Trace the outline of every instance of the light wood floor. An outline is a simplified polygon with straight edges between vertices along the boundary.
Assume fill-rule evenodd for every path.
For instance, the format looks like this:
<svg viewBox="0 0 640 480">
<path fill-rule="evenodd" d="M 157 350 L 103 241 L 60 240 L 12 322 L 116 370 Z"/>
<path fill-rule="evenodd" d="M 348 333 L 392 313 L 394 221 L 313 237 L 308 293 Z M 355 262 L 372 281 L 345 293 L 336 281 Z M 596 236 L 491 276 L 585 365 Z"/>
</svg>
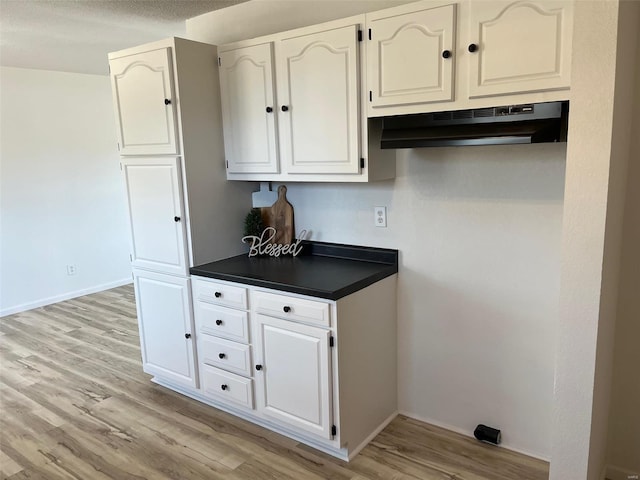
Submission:
<svg viewBox="0 0 640 480">
<path fill-rule="evenodd" d="M 498 448 L 401 416 L 397 418 L 350 463 L 345 463 L 286 438 L 153 384 L 141 368 L 133 291 L 129 285 L 0 319 L 1 379 L 2 416 L 0 462 L 3 479 L 91 480 L 110 479 L 188 480 L 195 479 L 323 479 L 528 480 L 547 479 L 548 464 Z"/>
</svg>

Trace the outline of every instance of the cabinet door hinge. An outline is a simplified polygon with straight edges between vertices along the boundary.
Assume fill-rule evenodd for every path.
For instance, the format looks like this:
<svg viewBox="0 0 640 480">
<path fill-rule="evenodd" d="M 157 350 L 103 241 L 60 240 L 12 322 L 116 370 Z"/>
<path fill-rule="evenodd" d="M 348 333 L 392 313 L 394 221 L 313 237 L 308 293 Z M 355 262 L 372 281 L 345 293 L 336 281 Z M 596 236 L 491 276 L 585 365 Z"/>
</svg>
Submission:
<svg viewBox="0 0 640 480">
<path fill-rule="evenodd" d="M 130 258 L 131 263 L 132 261 L 132 254 L 130 254 L 129 256 Z"/>
<path fill-rule="evenodd" d="M 357 38 L 358 42 L 362 42 L 363 41 L 363 37 L 362 30 L 358 30 L 357 34 Z"/>
<path fill-rule="evenodd" d="M 120 145 L 118 141 L 117 143 L 117 148 L 119 152 L 120 150 Z"/>
<path fill-rule="evenodd" d="M 370 89 L 369 94 L 369 101 L 372 102 L 372 92 Z"/>
<path fill-rule="evenodd" d="M 372 31 L 370 27 L 368 30 L 368 39 L 371 40 L 372 38 Z"/>
<path fill-rule="evenodd" d="M 229 164 L 228 161 L 225 161 L 226 165 L 227 170 L 229 168 Z"/>
<path fill-rule="evenodd" d="M 334 347 L 335 343 L 334 341 L 334 337 L 332 336 L 330 336 L 329 339 L 329 345 L 330 347 Z"/>
<path fill-rule="evenodd" d="M 218 66 L 221 66 L 221 57 L 218 56 Z"/>
<path fill-rule="evenodd" d="M 119 163 L 120 167 L 121 172 L 122 170 L 122 163 Z"/>
<path fill-rule="evenodd" d="M 332 425 L 331 430 L 331 435 L 335 437 L 337 434 L 337 429 L 336 425 Z"/>
<path fill-rule="evenodd" d="M 360 168 L 365 168 L 365 160 L 364 158 L 360 158 Z"/>
</svg>

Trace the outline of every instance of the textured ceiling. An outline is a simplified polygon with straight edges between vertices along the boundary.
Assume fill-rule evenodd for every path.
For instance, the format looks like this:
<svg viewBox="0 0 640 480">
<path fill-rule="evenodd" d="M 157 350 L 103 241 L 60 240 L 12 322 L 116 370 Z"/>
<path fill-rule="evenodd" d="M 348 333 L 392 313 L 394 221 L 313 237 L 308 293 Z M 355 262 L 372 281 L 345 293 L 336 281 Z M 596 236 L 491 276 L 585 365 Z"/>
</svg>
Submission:
<svg viewBox="0 0 640 480">
<path fill-rule="evenodd" d="M 208 12 L 240 3 L 247 0 L 0 0 L 0 65 L 28 68 L 108 75 L 107 56 L 109 52 L 172 36 L 184 36 L 186 19 Z"/>
</svg>

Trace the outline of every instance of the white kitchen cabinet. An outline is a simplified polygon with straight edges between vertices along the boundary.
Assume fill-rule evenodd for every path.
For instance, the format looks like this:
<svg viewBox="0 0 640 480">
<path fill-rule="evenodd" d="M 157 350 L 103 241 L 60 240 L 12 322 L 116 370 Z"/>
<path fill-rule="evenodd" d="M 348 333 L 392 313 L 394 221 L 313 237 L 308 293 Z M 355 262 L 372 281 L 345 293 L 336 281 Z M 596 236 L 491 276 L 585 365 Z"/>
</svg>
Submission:
<svg viewBox="0 0 640 480">
<path fill-rule="evenodd" d="M 148 373 L 168 380 L 181 386 L 196 387 L 197 378 L 194 351 L 194 343 L 191 308 L 190 282 L 188 278 L 134 269 L 133 273 L 141 346 L 143 370 Z"/>
<path fill-rule="evenodd" d="M 366 112 L 370 118 L 377 117 L 490 107 L 504 105 L 568 100 L 569 95 L 573 24 L 573 0 L 474 0 L 458 2 L 443 0 L 424 0 L 366 14 L 367 42 L 367 89 L 369 93 Z"/>
<path fill-rule="evenodd" d="M 285 171 L 291 174 L 357 174 L 360 170 L 359 71 L 358 26 L 351 25 L 335 29 L 310 34 L 303 32 L 283 39 L 277 43 L 278 90 L 281 158 Z"/>
<path fill-rule="evenodd" d="M 470 28 L 467 47 L 470 61 L 469 90 L 470 97 L 486 96 L 570 88 L 572 34 L 572 2 L 548 0 L 524 1 L 497 1 L 469 2 L 469 22 Z"/>
<path fill-rule="evenodd" d="M 132 231 L 132 259 L 134 267 L 182 275 L 188 275 L 188 267 L 240 253 L 244 247 L 238 240 L 246 213 L 251 207 L 251 185 L 231 184 L 226 181 L 222 127 L 218 114 L 220 108 L 217 50 L 215 46 L 177 38 L 170 38 L 109 54 L 114 103 L 118 130 L 125 140 L 120 140 L 120 151 L 127 190 Z M 173 139 L 169 144 L 160 139 L 162 135 Z"/>
<path fill-rule="evenodd" d="M 377 108 L 410 104 L 450 101 L 454 99 L 454 79 L 456 24 L 456 4 L 434 8 L 430 6 L 409 13 L 395 14 L 387 11 L 371 13 L 367 16 L 368 40 L 368 83 L 370 94 L 369 110 L 373 111 Z"/>
<path fill-rule="evenodd" d="M 178 154 L 178 147 L 176 131 L 174 87 L 172 68 L 172 52 L 169 46 L 143 52 L 122 56 L 110 60 L 110 75 L 114 98 L 114 104 L 120 155 L 153 154 Z"/>
<path fill-rule="evenodd" d="M 187 275 L 187 263 L 186 234 L 183 224 L 182 185 L 181 180 L 180 159 L 175 157 L 127 157 L 121 161 L 129 212 L 132 253 L 132 266 L 170 274 Z"/>
<path fill-rule="evenodd" d="M 252 365 L 251 364 L 251 350 L 249 345 L 246 345 L 207 334 L 201 336 L 198 351 L 200 361 L 204 364 L 218 367 L 225 370 L 246 376 L 251 376 Z"/>
<path fill-rule="evenodd" d="M 252 380 L 206 364 L 201 365 L 201 379 L 202 393 L 208 397 L 216 401 L 220 401 L 231 405 L 245 407 L 251 409 L 253 408 L 253 393 Z"/>
<path fill-rule="evenodd" d="M 330 330 L 307 325 L 255 313 L 254 324 L 256 328 L 256 383 L 258 407 L 263 414 L 279 422 L 327 439 L 332 437 L 331 380 L 331 368 L 329 352 Z"/>
<path fill-rule="evenodd" d="M 244 286 L 212 281 L 206 281 L 194 277 L 193 288 L 194 313 L 197 336 L 197 346 L 201 388 L 201 392 L 204 397 L 237 408 L 254 410 L 253 363 L 252 346 L 249 342 L 250 336 L 247 290 Z"/>
<path fill-rule="evenodd" d="M 158 382 L 193 398 L 290 437 L 342 459 L 353 458 L 397 413 L 396 286 L 396 276 L 392 275 L 336 301 L 197 276 L 193 277 L 193 302 L 200 388 L 186 388 L 160 378 Z"/>
<path fill-rule="evenodd" d="M 188 267 L 241 253 L 244 247 L 238 240 L 243 227 L 242 220 L 251 207 L 251 186 L 226 181 L 221 124 L 218 118 L 220 103 L 218 90 L 217 51 L 215 46 L 174 38 L 109 54 L 113 93 L 120 147 L 122 175 L 124 180 L 131 231 L 131 262 L 133 267 L 144 370 L 174 386 L 197 388 L 198 382 L 197 367 L 192 336 L 193 311 Z"/>
<path fill-rule="evenodd" d="M 363 15 L 227 45 L 220 47 L 220 82 L 228 180 L 365 182 L 395 177 L 395 154 L 380 150 L 378 142 L 380 126 L 378 121 L 370 129 L 364 110 L 364 74 L 360 73 L 365 50 L 361 38 L 364 19 Z"/>
<path fill-rule="evenodd" d="M 220 83 L 224 132 L 227 171 L 231 173 L 278 173 L 279 169 L 276 124 L 273 60 L 273 43 L 266 43 L 220 53 Z"/>
</svg>

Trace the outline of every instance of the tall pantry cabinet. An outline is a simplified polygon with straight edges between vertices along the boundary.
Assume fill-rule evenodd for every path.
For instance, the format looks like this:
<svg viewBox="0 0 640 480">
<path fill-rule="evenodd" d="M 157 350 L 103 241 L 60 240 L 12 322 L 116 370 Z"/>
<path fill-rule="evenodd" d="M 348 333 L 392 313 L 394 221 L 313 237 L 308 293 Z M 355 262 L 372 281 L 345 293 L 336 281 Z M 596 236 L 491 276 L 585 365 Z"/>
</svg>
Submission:
<svg viewBox="0 0 640 480">
<path fill-rule="evenodd" d="M 242 220 L 251 207 L 251 184 L 226 181 L 218 80 L 217 51 L 216 46 L 175 38 L 172 38 L 108 54 L 122 174 L 126 191 L 131 234 L 131 255 L 144 371 L 174 384 L 197 388 L 198 381 L 189 267 L 241 253 Z"/>
</svg>

